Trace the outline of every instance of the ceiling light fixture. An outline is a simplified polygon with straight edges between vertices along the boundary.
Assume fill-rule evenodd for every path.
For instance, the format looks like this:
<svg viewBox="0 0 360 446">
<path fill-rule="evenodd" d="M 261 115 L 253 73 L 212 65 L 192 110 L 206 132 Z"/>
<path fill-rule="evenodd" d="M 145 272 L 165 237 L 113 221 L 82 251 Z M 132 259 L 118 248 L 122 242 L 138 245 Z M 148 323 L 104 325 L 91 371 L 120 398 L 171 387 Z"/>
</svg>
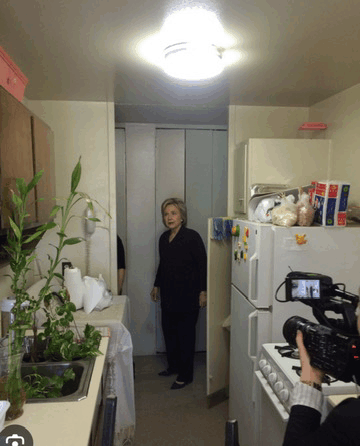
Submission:
<svg viewBox="0 0 360 446">
<path fill-rule="evenodd" d="M 224 34 L 223 29 L 215 13 L 198 7 L 190 7 L 178 11 L 168 17 L 165 21 L 162 31 L 163 41 L 166 42 L 163 52 L 163 69 L 169 76 L 188 81 L 200 81 L 212 78 L 220 74 L 224 68 L 224 62 L 222 56 L 222 49 L 220 43 Z"/>
<path fill-rule="evenodd" d="M 168 46 L 164 50 L 164 71 L 170 76 L 189 81 L 199 81 L 209 79 L 221 74 L 224 68 L 221 50 L 213 44 L 208 44 L 203 42 L 199 43 L 182 42 Z"/>
</svg>

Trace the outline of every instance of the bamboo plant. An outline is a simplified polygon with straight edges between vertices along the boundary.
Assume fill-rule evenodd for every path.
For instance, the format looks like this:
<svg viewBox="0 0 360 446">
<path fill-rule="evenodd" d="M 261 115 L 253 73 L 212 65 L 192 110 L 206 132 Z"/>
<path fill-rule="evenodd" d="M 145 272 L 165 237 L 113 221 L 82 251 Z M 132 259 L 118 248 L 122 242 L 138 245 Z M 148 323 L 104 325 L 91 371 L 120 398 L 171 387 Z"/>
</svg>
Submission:
<svg viewBox="0 0 360 446">
<path fill-rule="evenodd" d="M 79 244 L 84 239 L 80 237 L 67 238 L 66 232 L 69 222 L 76 216 L 72 214 L 74 206 L 83 199 L 93 212 L 93 200 L 85 193 L 77 191 L 81 176 L 81 166 L 80 158 L 72 173 L 70 192 L 64 205 L 55 205 L 50 214 L 50 219 L 55 218 L 60 214 L 60 224 L 52 222 L 41 226 L 31 236 L 25 236 L 24 231 L 27 219 L 29 215 L 26 210 L 29 195 L 43 175 L 43 170 L 36 174 L 29 184 L 25 183 L 24 179 L 16 179 L 16 185 L 18 193 L 12 190 L 12 199 L 14 206 L 14 216 L 10 220 L 10 229 L 7 240 L 8 244 L 5 248 L 10 255 L 11 281 L 11 289 L 15 299 L 15 303 L 13 308 L 14 320 L 9 328 L 8 359 L 8 366 L 9 370 L 6 386 L 8 398 L 14 408 L 20 410 L 22 382 L 20 372 L 21 362 L 17 359 L 22 353 L 25 334 L 28 329 L 32 328 L 34 336 L 34 341 L 32 349 L 32 360 L 36 361 L 37 351 L 37 328 L 34 322 L 36 311 L 44 307 L 48 318 L 45 324 L 45 336 L 50 336 L 50 352 L 57 348 L 69 351 L 71 344 L 77 342 L 70 334 L 69 323 L 74 320 L 70 313 L 76 310 L 75 305 L 68 301 L 64 303 L 64 307 L 57 308 L 57 316 L 62 316 L 66 312 L 67 317 L 59 319 L 46 309 L 52 298 L 51 284 L 54 277 L 63 278 L 56 270 L 63 259 L 61 254 L 64 246 Z M 55 256 L 48 255 L 49 263 L 45 284 L 37 297 L 30 296 L 27 292 L 27 275 L 36 256 L 27 246 L 31 242 L 41 238 L 47 230 L 57 227 L 58 245 L 51 245 L 55 250 Z M 100 333 L 89 326 L 85 331 L 85 343 L 88 347 L 87 354 L 92 356 L 100 353 L 94 340 L 99 341 Z M 89 219 L 93 221 L 101 221 L 95 217 Z M 51 339 L 58 343 L 51 346 Z M 66 337 L 63 330 L 67 332 Z"/>
<path fill-rule="evenodd" d="M 17 193 L 12 190 L 12 200 L 14 207 L 13 217 L 9 217 L 10 227 L 7 238 L 7 246 L 4 247 L 10 256 L 11 282 L 11 288 L 15 301 L 12 311 L 14 315 L 14 320 L 10 326 L 10 333 L 8 345 L 8 373 L 5 388 L 11 406 L 7 413 L 7 419 L 11 419 L 15 418 L 21 414 L 22 399 L 21 395 L 22 389 L 22 384 L 20 370 L 23 347 L 23 342 L 26 330 L 31 329 L 33 315 L 40 307 L 40 303 L 38 299 L 32 297 L 26 292 L 27 286 L 27 275 L 30 269 L 31 264 L 35 257 L 27 247 L 32 241 L 40 238 L 45 231 L 54 227 L 55 223 L 49 223 L 38 228 L 36 232 L 29 236 L 24 235 L 27 219 L 29 215 L 27 211 L 27 206 L 29 195 L 44 174 L 42 170 L 33 177 L 29 184 L 26 184 L 24 179 L 20 178 L 16 180 Z"/>
</svg>

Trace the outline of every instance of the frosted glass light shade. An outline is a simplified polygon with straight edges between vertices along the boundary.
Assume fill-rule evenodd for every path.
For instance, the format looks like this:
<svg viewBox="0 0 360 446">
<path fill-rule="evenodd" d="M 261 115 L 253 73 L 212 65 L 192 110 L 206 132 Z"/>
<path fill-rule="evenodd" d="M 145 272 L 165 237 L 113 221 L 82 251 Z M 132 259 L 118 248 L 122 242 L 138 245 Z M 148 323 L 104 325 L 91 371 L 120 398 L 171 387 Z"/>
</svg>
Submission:
<svg viewBox="0 0 360 446">
<path fill-rule="evenodd" d="M 180 79 L 191 81 L 197 81 L 209 79 L 218 75 L 223 71 L 224 66 L 221 53 L 215 45 L 209 44 L 202 42 L 196 43 L 182 42 L 171 45 L 164 49 L 164 54 L 165 58 L 164 65 L 164 71 L 170 76 Z"/>
</svg>

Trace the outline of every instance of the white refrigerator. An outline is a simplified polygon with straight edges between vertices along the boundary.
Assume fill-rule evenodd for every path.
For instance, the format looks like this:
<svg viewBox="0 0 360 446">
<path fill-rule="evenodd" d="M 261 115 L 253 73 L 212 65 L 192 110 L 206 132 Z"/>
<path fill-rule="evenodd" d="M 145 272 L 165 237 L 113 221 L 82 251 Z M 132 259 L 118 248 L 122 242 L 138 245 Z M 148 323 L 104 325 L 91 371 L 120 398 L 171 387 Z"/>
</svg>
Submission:
<svg viewBox="0 0 360 446">
<path fill-rule="evenodd" d="M 256 420 L 255 370 L 257 370 L 257 358 L 263 343 L 274 342 L 285 342 L 282 333 L 284 322 L 293 315 L 299 315 L 315 322 L 311 308 L 301 303 L 289 302 L 281 303 L 275 300 L 276 290 L 291 270 L 320 273 L 331 277 L 334 283 L 345 283 L 347 291 L 358 294 L 360 282 L 360 227 L 328 228 L 318 226 L 306 227 L 281 227 L 242 220 L 234 220 L 233 224 L 239 227 L 239 236 L 232 238 L 231 310 L 230 359 L 229 384 L 229 419 L 238 419 L 239 429 L 239 443 L 248 446 L 255 446 Z M 278 300 L 285 300 L 285 285 L 278 292 Z"/>
</svg>

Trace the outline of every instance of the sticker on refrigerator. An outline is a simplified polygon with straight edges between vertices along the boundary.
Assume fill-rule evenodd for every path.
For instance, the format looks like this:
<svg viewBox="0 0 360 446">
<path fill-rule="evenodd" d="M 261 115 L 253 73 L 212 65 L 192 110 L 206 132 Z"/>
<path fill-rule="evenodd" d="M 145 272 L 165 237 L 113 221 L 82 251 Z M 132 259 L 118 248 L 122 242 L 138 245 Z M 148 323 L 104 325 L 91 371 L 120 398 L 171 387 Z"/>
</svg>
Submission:
<svg viewBox="0 0 360 446">
<path fill-rule="evenodd" d="M 308 241 L 306 238 L 306 234 L 297 234 L 293 237 L 287 237 L 282 239 L 282 248 L 289 251 L 302 251 L 307 250 L 308 246 Z"/>
<path fill-rule="evenodd" d="M 306 234 L 295 234 L 296 242 L 299 245 L 303 245 L 307 243 Z"/>
</svg>

